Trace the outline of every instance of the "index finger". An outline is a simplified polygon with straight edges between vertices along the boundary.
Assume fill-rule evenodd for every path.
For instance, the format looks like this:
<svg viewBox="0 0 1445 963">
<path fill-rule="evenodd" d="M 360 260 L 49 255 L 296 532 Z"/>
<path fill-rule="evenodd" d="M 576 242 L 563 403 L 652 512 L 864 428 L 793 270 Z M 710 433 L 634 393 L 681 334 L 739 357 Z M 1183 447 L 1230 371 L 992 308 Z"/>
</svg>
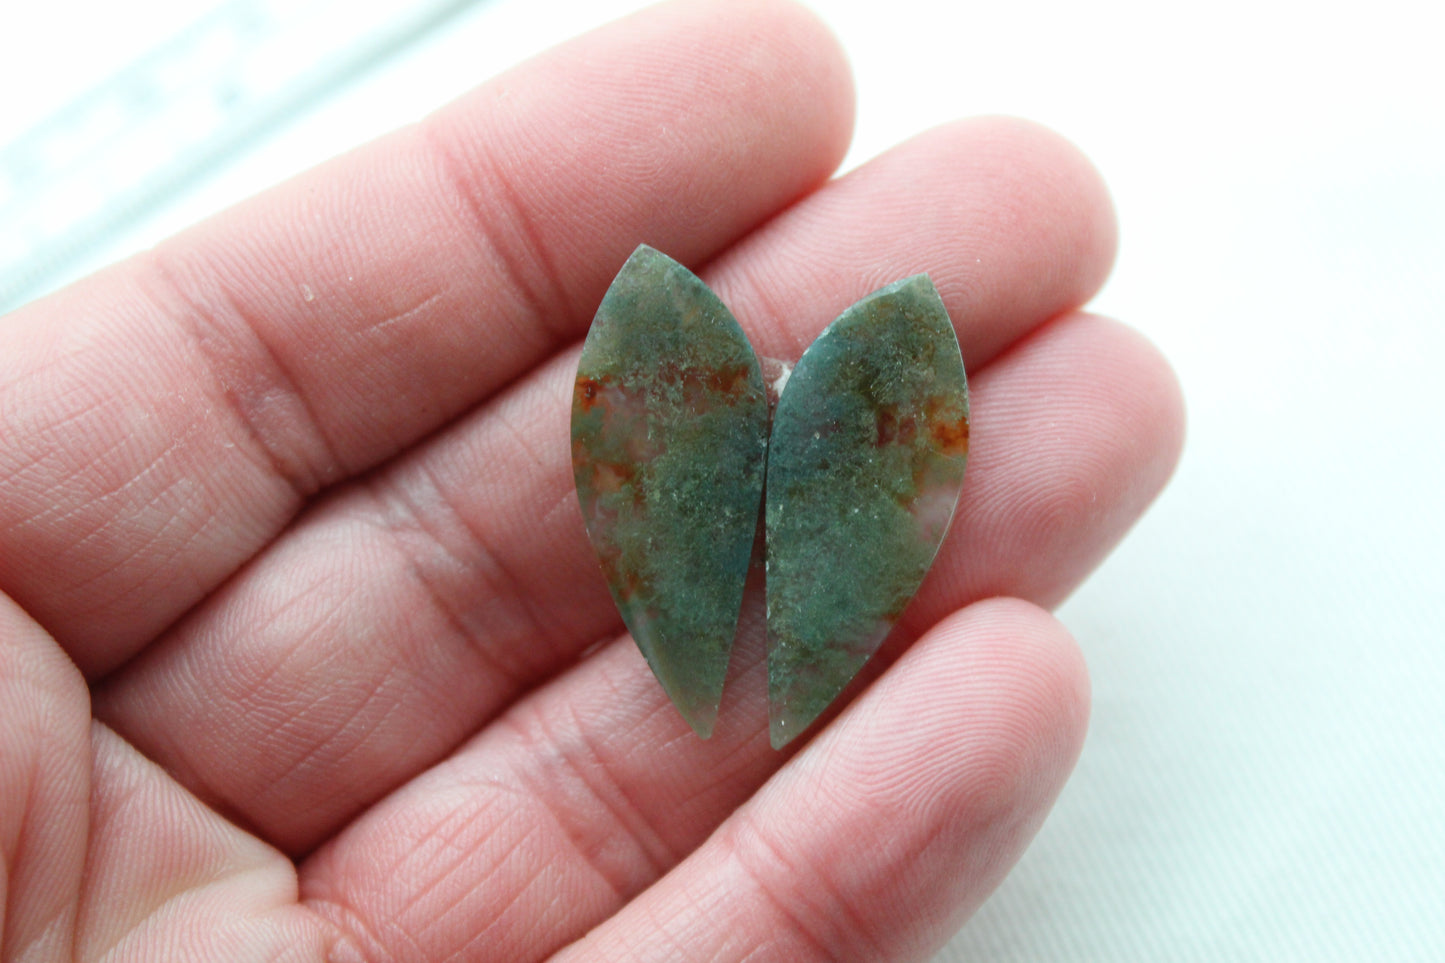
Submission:
<svg viewBox="0 0 1445 963">
<path fill-rule="evenodd" d="M 774 0 L 699 0 L 659 6 L 557 49 L 492 82 L 421 123 L 321 168 L 148 252 L 8 317 L 0 332 L 0 587 L 38 617 L 91 677 L 115 668 L 264 545 L 317 489 L 376 464 L 495 391 L 579 334 L 618 263 L 642 239 L 693 263 L 705 260 L 825 178 L 843 156 L 851 125 L 851 87 L 841 53 L 827 31 L 805 10 Z"/>
</svg>

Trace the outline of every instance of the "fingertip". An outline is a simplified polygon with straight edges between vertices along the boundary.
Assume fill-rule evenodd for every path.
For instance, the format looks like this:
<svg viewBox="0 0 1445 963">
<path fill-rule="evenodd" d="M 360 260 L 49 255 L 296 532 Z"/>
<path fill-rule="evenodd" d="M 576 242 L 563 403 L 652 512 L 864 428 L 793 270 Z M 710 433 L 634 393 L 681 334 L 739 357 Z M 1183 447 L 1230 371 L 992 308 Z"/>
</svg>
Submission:
<svg viewBox="0 0 1445 963">
<path fill-rule="evenodd" d="M 947 681 L 951 665 L 955 686 L 972 691 L 971 706 L 956 697 L 950 705 L 956 725 L 990 723 L 995 738 L 988 742 L 997 757 L 991 771 L 1018 776 L 1017 782 L 1004 781 L 1004 787 L 1033 785 L 1035 804 L 1049 805 L 1072 770 L 1082 748 L 1090 715 L 1091 691 L 1086 660 L 1072 633 L 1046 609 L 1018 598 L 998 597 L 981 601 L 949 617 L 921 640 L 923 647 L 915 646 L 921 666 L 914 670 L 920 677 Z M 1016 809 L 1020 802 L 1017 792 L 984 793 L 1001 804 L 996 809 Z M 965 660 L 958 657 L 960 649 L 968 654 Z"/>
<path fill-rule="evenodd" d="M 1044 326 L 970 381 L 975 424 L 967 476 L 955 524 L 929 577 L 932 588 L 905 618 L 919 630 L 943 617 L 950 598 L 979 598 L 1008 594 L 1048 606 L 1059 604 L 1112 549 L 1162 491 L 1177 464 L 1183 444 L 1183 402 L 1177 379 L 1160 352 L 1140 334 L 1110 319 L 1073 312 Z"/>
<path fill-rule="evenodd" d="M 1101 288 L 1111 272 L 1117 254 L 1118 224 L 1112 197 L 1100 171 L 1076 144 L 1047 126 L 1022 118 L 990 115 L 964 119 L 937 129 L 938 137 L 957 141 L 969 154 L 957 154 L 970 176 L 993 175 L 996 203 L 979 232 L 992 235 L 1000 245 L 1017 246 L 1021 229 L 1036 257 L 1033 272 L 1038 284 L 1057 291 L 1051 314 L 1082 306 Z M 1038 211 L 1049 212 L 1045 220 L 1032 214 Z"/>
<path fill-rule="evenodd" d="M 1162 491 L 1177 468 L 1183 450 L 1186 426 L 1186 404 L 1181 382 L 1170 362 L 1153 342 L 1135 327 L 1105 316 L 1081 314 L 1079 323 L 1092 329 L 1095 341 L 1111 352 L 1119 377 L 1107 379 L 1102 395 L 1108 400 L 1107 421 L 1116 427 L 1108 438 L 1116 456 L 1112 459 L 1120 471 L 1118 485 L 1124 496 L 1119 507 L 1135 520 Z"/>
<path fill-rule="evenodd" d="M 1182 451 L 1184 416 L 1182 390 L 1169 362 L 1144 335 L 1127 325 L 1103 316 L 1081 313 L 1061 319 L 1049 328 L 1057 337 L 1045 351 L 1042 344 L 1021 351 L 1042 361 L 1013 387 L 1021 395 L 1056 388 L 1082 369 L 1091 372 L 1090 385 L 1079 384 L 1079 391 L 1089 393 L 1075 405 L 1081 425 L 1076 438 L 1089 438 L 1088 445 L 1061 439 L 1052 481 L 1040 477 L 1042 462 L 1032 474 L 1054 502 L 1048 510 L 1038 514 L 1040 539 L 1068 524 L 1088 524 L 1097 531 L 1117 533 L 1100 547 L 1107 551 L 1133 525 L 1162 490 L 1172 474 Z M 1057 426 L 1060 416 L 1040 405 L 1036 421 L 1041 433 L 1046 419 Z M 1089 569 L 1103 557 L 1091 557 Z"/>
<path fill-rule="evenodd" d="M 1154 420 L 1159 429 L 1154 450 L 1156 485 L 1161 489 L 1176 469 L 1182 454 L 1187 433 L 1187 404 L 1182 383 L 1177 372 L 1158 346 L 1138 330 L 1121 322 L 1104 319 L 1118 328 L 1120 340 L 1128 344 L 1135 359 L 1135 368 L 1140 374 L 1139 394 L 1152 407 Z"/>
<path fill-rule="evenodd" d="M 856 98 L 851 67 L 842 44 L 827 23 L 811 9 L 794 0 L 701 0 L 695 3 L 678 3 L 679 8 L 696 8 L 709 45 L 714 48 L 719 62 L 726 66 L 713 79 L 722 79 L 728 88 L 746 93 L 741 99 L 754 103 L 758 116 L 781 114 L 777 127 L 788 129 L 793 143 L 811 145 L 811 153 L 800 167 L 809 189 L 825 181 L 841 163 L 851 143 L 855 120 Z M 741 139 L 755 136 L 746 129 L 736 132 Z M 752 179 L 756 171 L 744 169 L 741 176 Z"/>
<path fill-rule="evenodd" d="M 977 823 L 1014 822 L 1019 813 L 1042 817 L 1073 768 L 1083 744 L 1090 708 L 1090 689 L 1085 661 L 1070 632 L 1045 609 L 1013 597 L 980 601 L 946 618 L 925 634 L 819 739 L 868 740 L 868 750 L 843 754 L 858 769 L 840 781 L 861 786 L 878 779 L 917 783 L 916 788 L 873 786 L 867 792 L 897 791 L 920 800 L 935 795 L 936 803 Z M 1011 844 L 1021 850 L 1032 830 Z"/>
<path fill-rule="evenodd" d="M 1107 278 L 1115 256 L 1116 226 L 1109 194 L 1093 165 L 1069 142 L 1042 126 L 1009 118 L 984 117 L 954 121 L 923 133 L 839 177 L 758 230 L 712 265 L 706 279 L 730 306 L 763 353 L 793 358 L 848 304 L 901 277 L 928 273 L 956 325 L 969 370 L 977 370 L 1036 327 L 1088 301 Z"/>
<path fill-rule="evenodd" d="M 693 269 L 828 179 L 842 160 L 852 136 L 854 97 L 849 64 L 835 37 L 814 14 L 789 0 L 679 0 L 651 6 L 538 56 L 434 113 L 408 142 L 423 155 L 421 166 L 440 170 L 443 208 L 457 208 L 463 225 L 486 247 L 497 249 L 514 285 L 565 328 L 551 333 L 570 337 L 591 316 L 608 282 L 626 257 L 643 241 Z"/>
<path fill-rule="evenodd" d="M 773 22 L 776 35 L 787 43 L 785 57 L 791 63 L 801 97 L 819 108 L 820 143 L 827 145 L 827 155 L 831 160 L 830 172 L 841 163 L 851 143 L 856 121 L 856 89 L 851 65 L 843 45 L 832 29 L 816 12 L 794 0 L 758 0 L 756 6 Z M 730 0 L 714 0 L 722 6 Z"/>
<path fill-rule="evenodd" d="M 754 890 L 768 894 L 761 911 L 787 907 L 767 928 L 768 935 L 743 932 L 749 940 L 792 939 L 789 959 L 810 948 L 817 958 L 922 959 L 935 952 L 1001 881 L 1037 831 L 1078 757 L 1087 724 L 1090 692 L 1083 660 L 1069 632 L 1044 610 L 1016 599 L 1001 598 L 978 602 L 943 620 L 795 757 L 732 819 L 674 877 L 682 884 L 693 871 L 711 878 L 742 868 L 742 877 L 728 884 L 744 907 L 756 902 Z"/>
</svg>

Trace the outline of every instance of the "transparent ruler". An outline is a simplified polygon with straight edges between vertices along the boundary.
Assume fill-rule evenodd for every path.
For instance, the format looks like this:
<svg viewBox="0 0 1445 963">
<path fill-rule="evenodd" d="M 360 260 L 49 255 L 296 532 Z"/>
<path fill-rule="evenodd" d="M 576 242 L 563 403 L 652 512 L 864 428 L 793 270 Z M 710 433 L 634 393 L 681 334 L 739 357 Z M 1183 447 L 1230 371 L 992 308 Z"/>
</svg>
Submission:
<svg viewBox="0 0 1445 963">
<path fill-rule="evenodd" d="M 42 293 L 71 264 L 247 140 L 328 94 L 478 0 L 228 0 L 96 88 L 83 95 L 13 141 L 0 145 L 0 313 Z"/>
</svg>

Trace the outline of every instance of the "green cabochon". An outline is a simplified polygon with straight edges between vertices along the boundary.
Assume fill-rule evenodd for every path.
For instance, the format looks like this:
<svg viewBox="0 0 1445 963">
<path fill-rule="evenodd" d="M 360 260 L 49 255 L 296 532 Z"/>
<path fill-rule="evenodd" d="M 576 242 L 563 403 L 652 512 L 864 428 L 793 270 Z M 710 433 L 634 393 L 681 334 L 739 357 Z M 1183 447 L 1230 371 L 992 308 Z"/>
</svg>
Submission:
<svg viewBox="0 0 1445 963">
<path fill-rule="evenodd" d="M 773 418 L 766 484 L 767 610 L 771 741 L 778 748 L 793 739 L 824 711 L 876 651 L 920 585 L 948 529 L 960 493 L 968 450 L 969 418 L 966 379 L 958 342 L 944 305 L 929 278 L 922 274 L 890 285 L 857 302 L 832 323 L 805 352 L 787 382 Z"/>
<path fill-rule="evenodd" d="M 733 316 L 705 284 L 682 265 L 644 245 L 628 259 L 600 304 L 581 353 L 573 400 L 571 438 L 576 486 L 586 527 L 613 596 L 632 635 L 667 694 L 693 729 L 705 739 L 713 730 L 737 623 L 762 496 L 769 410 L 757 358 Z"/>
</svg>

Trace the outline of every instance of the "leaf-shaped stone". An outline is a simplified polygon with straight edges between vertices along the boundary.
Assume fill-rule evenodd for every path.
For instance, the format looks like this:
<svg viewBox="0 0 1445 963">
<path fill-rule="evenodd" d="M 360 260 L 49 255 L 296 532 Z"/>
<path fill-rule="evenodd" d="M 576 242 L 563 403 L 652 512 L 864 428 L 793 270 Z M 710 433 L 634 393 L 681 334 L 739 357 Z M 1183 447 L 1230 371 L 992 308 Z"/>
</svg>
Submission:
<svg viewBox="0 0 1445 963">
<path fill-rule="evenodd" d="M 643 245 L 626 262 L 603 299 L 583 347 L 574 391 L 571 436 L 576 486 L 587 530 L 624 621 L 662 686 L 689 724 L 704 739 L 712 733 L 737 625 L 762 496 L 769 413 L 758 360 L 732 314 L 699 278 L 664 254 Z"/>
<path fill-rule="evenodd" d="M 809 346 L 786 383 L 773 418 L 766 484 L 767 616 L 771 740 L 779 749 L 811 724 L 849 683 L 878 648 L 922 582 L 950 524 L 964 477 L 969 435 L 967 385 L 959 345 L 945 307 L 929 278 L 921 274 L 886 287 L 852 305 Z"/>
</svg>

